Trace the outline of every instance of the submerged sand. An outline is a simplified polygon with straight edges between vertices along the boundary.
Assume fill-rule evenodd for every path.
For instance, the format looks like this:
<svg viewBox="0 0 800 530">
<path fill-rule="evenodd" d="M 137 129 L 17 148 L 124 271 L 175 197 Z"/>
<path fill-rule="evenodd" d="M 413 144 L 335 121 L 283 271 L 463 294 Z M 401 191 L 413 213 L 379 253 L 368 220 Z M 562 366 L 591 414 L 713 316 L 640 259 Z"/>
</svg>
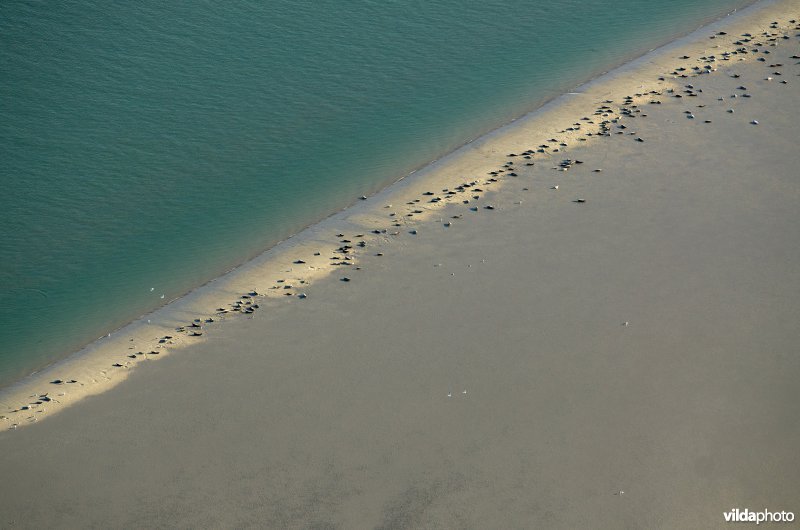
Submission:
<svg viewBox="0 0 800 530">
<path fill-rule="evenodd" d="M 114 353 L 84 356 L 78 383 L 38 386 L 24 411 L 18 388 L 0 436 L 0 525 L 7 527 L 142 527 L 409 528 L 708 528 L 725 526 L 723 512 L 736 508 L 800 511 L 800 424 L 797 420 L 800 372 L 800 230 L 797 133 L 800 120 L 799 38 L 800 2 L 768 3 L 659 51 L 444 160 L 431 169 L 310 230 L 287 254 L 277 251 L 188 300 L 161 323 L 158 335 L 143 324 L 120 337 Z M 128 342 L 147 344 L 166 332 L 188 344 L 156 363 L 139 354 L 134 365 L 110 366 L 130 356 Z M 100 368 L 112 379 L 131 373 L 118 387 L 47 418 L 52 401 L 34 404 L 43 391 L 54 399 L 103 390 L 107 383 L 87 384 Z M 260 307 L 249 315 L 202 313 L 203 303 L 229 309 L 236 298 Z M 208 315 L 224 323 L 202 324 L 200 338 L 173 329 Z M 57 367 L 64 381 L 79 370 L 74 364 Z M 724 60 L 722 51 L 746 49 Z M 693 65 L 713 72 L 694 76 Z M 609 135 L 597 136 L 604 119 Z M 239 298 L 255 286 L 258 296 Z"/>
</svg>

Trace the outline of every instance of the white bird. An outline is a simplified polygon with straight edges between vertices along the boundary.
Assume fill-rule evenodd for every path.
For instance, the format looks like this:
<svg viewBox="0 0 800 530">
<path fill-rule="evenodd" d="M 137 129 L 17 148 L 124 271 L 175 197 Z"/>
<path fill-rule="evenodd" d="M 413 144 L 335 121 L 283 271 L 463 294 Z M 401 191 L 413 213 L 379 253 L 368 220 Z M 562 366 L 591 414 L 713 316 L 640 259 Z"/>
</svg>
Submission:
<svg viewBox="0 0 800 530">
<path fill-rule="evenodd" d="M 556 190 L 560 189 L 559 188 L 559 185 L 555 185 L 551 187 L 551 189 Z"/>
<path fill-rule="evenodd" d="M 467 394 L 467 390 L 465 388 L 462 392 L 462 394 L 466 395 Z"/>
<path fill-rule="evenodd" d="M 447 396 L 448 398 L 452 397 L 452 392 L 448 392 Z"/>
<path fill-rule="evenodd" d="M 627 321 L 626 321 L 621 324 L 624 326 L 629 326 L 629 322 Z"/>
<path fill-rule="evenodd" d="M 154 291 L 154 287 L 151 287 L 150 290 L 150 292 L 153 292 Z"/>
<path fill-rule="evenodd" d="M 165 295 L 163 294 L 159 297 L 162 299 L 166 298 L 165 297 Z"/>
</svg>

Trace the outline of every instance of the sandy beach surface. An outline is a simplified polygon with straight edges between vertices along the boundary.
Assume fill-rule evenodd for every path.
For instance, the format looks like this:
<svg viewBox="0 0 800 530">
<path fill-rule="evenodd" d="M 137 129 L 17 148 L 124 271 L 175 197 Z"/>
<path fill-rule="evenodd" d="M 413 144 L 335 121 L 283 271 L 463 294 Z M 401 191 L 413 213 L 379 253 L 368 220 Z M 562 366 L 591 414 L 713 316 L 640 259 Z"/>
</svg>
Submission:
<svg viewBox="0 0 800 530">
<path fill-rule="evenodd" d="M 0 526 L 5 528 L 256 527 L 285 528 L 725 528 L 723 513 L 735 508 L 800 513 L 800 178 L 800 1 L 764 2 L 625 66 L 322 223 L 264 256 L 4 393 L 0 437 Z"/>
</svg>

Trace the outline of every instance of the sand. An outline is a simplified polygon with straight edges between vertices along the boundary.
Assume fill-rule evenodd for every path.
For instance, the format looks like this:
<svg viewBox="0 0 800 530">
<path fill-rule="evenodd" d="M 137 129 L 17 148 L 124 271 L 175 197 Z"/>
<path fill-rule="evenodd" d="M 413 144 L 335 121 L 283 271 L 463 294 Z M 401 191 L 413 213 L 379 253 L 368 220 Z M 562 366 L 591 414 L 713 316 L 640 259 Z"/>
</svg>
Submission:
<svg viewBox="0 0 800 530">
<path fill-rule="evenodd" d="M 800 260 L 796 137 L 800 120 L 798 46 L 799 1 L 762 3 L 643 57 L 469 146 L 303 233 L 254 261 L 4 393 L 0 461 L 5 478 L 0 496 L 0 525 L 7 527 L 233 527 L 430 528 L 723 527 L 723 512 L 737 508 L 800 511 L 800 425 L 797 421 Z M 216 314 L 235 300 L 259 305 L 252 315 Z M 200 318 L 202 337 L 174 330 Z M 599 123 L 615 117 L 607 136 L 597 137 Z M 352 261 L 331 251 L 349 244 Z M 748 49 L 722 61 L 723 50 Z M 609 99 L 608 117 L 594 114 Z M 717 70 L 693 76 L 692 66 Z M 733 44 L 746 31 L 752 41 Z"/>
</svg>

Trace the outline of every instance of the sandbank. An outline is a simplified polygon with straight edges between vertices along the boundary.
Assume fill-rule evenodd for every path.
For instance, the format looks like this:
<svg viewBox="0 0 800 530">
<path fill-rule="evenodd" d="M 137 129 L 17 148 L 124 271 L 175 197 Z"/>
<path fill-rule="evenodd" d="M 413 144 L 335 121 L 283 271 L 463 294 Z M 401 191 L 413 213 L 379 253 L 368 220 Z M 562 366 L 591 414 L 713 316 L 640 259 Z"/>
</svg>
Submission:
<svg viewBox="0 0 800 530">
<path fill-rule="evenodd" d="M 469 145 L 270 250 L 266 254 L 3 393 L 0 469 L 6 470 L 0 508 L 3 526 L 44 527 L 198 526 L 499 528 L 540 527 L 723 527 L 722 511 L 739 508 L 800 511 L 800 432 L 795 405 L 800 401 L 798 229 L 797 133 L 800 122 L 798 44 L 799 1 L 759 3 L 628 64 Z"/>
</svg>

